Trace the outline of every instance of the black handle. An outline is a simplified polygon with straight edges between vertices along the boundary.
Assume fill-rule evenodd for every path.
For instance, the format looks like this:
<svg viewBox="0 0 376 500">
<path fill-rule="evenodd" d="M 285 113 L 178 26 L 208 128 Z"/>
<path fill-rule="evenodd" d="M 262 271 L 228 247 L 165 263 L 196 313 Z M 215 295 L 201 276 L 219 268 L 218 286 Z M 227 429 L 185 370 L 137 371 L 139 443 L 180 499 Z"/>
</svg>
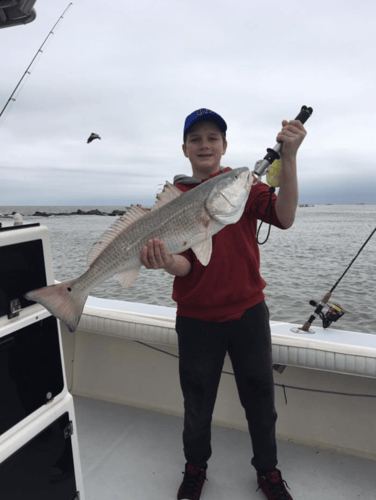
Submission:
<svg viewBox="0 0 376 500">
<path fill-rule="evenodd" d="M 302 106 L 300 113 L 299 113 L 295 119 L 301 121 L 302 124 L 304 124 L 312 114 L 313 110 L 311 107 Z"/>
<path fill-rule="evenodd" d="M 311 107 L 308 107 L 303 105 L 300 112 L 295 119 L 295 120 L 299 120 L 302 124 L 304 124 L 312 114 L 313 110 Z M 267 150 L 268 154 L 263 158 L 266 159 L 271 163 L 276 160 L 280 158 L 280 150 L 276 152 L 276 147 L 272 148 L 268 148 Z M 278 144 L 283 144 L 280 142 L 278 142 Z"/>
<path fill-rule="evenodd" d="M 280 154 L 282 147 L 282 143 L 278 142 L 273 148 L 267 148 L 267 155 L 263 159 L 256 163 L 255 170 L 252 172 L 260 177 L 266 173 L 272 163 L 276 160 L 280 158 Z M 312 107 L 302 106 L 301 110 L 295 119 L 300 121 L 303 125 L 311 115 L 313 111 Z"/>
</svg>

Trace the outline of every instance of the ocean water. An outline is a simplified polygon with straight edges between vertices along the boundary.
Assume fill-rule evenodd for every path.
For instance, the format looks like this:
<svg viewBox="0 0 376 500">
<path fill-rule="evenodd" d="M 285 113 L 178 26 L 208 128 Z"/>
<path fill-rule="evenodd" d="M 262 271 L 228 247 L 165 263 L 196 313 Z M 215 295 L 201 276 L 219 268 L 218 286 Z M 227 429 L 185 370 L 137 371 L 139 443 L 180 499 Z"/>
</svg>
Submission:
<svg viewBox="0 0 376 500">
<path fill-rule="evenodd" d="M 334 285 L 354 258 L 365 241 L 376 226 L 376 205 L 333 205 L 329 206 L 299 207 L 294 225 L 286 231 L 272 227 L 268 242 L 260 247 L 261 259 L 261 273 L 267 283 L 265 293 L 272 320 L 304 324 L 314 310 L 309 304 L 309 299 L 320 300 Z M 55 277 L 59 282 L 74 278 L 86 271 L 86 259 L 91 247 L 118 218 L 107 216 L 80 216 L 32 217 L 36 210 L 47 212 L 73 212 L 80 208 L 85 211 L 96 208 L 107 213 L 126 207 L 31 207 L 21 206 L 17 207 L 0 207 L 0 214 L 9 214 L 15 211 L 24 215 L 24 223 L 41 223 L 49 228 Z M 331 301 L 338 303 L 347 311 L 334 326 L 340 329 L 376 334 L 375 310 L 376 292 L 376 233 L 365 247 L 333 293 Z M 124 288 L 113 278 L 98 285 L 91 294 L 98 297 L 176 307 L 171 298 L 173 277 L 162 270 L 153 271 L 142 268 L 132 288 L 128 290 Z M 0 222 L 5 226 L 14 224 L 12 219 L 0 216 Z M 260 241 L 265 240 L 267 226 L 260 230 Z M 312 326 L 321 325 L 321 319 L 316 319 Z"/>
</svg>

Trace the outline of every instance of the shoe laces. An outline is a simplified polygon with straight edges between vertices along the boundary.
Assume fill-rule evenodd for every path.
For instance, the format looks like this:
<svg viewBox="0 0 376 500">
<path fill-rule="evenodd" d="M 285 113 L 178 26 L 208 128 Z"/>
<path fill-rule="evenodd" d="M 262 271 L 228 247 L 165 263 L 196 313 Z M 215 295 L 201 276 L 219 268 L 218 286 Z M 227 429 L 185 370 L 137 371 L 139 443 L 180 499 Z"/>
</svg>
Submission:
<svg viewBox="0 0 376 500">
<path fill-rule="evenodd" d="M 184 475 L 182 486 L 183 490 L 185 496 L 194 496 L 197 492 L 202 477 L 204 477 L 204 481 L 208 479 L 202 474 L 206 471 L 199 466 L 194 466 L 188 463 L 185 472 L 182 472 Z"/>
<path fill-rule="evenodd" d="M 261 476 L 267 483 L 276 500 L 290 500 L 291 497 L 287 491 L 286 487 L 290 489 L 286 481 L 282 477 L 279 471 L 276 470 L 264 476 Z M 260 485 L 256 491 L 263 487 Z"/>
</svg>

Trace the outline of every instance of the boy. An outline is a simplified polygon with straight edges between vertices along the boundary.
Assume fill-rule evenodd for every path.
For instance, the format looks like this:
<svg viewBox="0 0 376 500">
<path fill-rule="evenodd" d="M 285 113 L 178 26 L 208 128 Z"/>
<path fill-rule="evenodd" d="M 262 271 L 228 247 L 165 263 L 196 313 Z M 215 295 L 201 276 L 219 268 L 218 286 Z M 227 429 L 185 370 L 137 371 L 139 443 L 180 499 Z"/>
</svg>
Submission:
<svg viewBox="0 0 376 500">
<path fill-rule="evenodd" d="M 296 166 L 297 151 L 307 133 L 300 121 L 284 121 L 276 140 L 283 143 L 279 195 L 272 195 L 272 217 L 267 210 L 270 197 L 268 186 L 260 182 L 252 188 L 242 217 L 236 224 L 228 225 L 213 237 L 213 252 L 208 266 L 202 266 L 191 250 L 179 255 L 167 255 L 162 241 L 150 240 L 141 252 L 141 262 L 149 269 L 162 268 L 174 276 L 173 298 L 177 303 L 176 327 L 179 349 L 179 373 L 185 408 L 183 440 L 186 463 L 184 479 L 178 492 L 177 500 L 199 500 L 206 475 L 207 463 L 211 455 L 210 432 L 212 416 L 225 355 L 229 353 L 241 402 L 245 410 L 253 448 L 252 465 L 256 468 L 258 484 L 269 500 L 292 500 L 277 465 L 275 426 L 277 415 L 274 405 L 274 388 L 272 368 L 271 341 L 268 309 L 264 301 L 263 289 L 266 285 L 259 272 L 260 260 L 256 238 L 257 220 L 263 219 L 282 229 L 287 229 L 293 224 L 298 201 Z M 175 176 L 174 183 L 182 192 L 193 188 L 200 183 L 229 169 L 220 166 L 222 156 L 227 152 L 226 122 L 216 113 L 207 109 L 199 109 L 188 116 L 185 120 L 183 153 L 191 162 L 193 177 Z"/>
</svg>

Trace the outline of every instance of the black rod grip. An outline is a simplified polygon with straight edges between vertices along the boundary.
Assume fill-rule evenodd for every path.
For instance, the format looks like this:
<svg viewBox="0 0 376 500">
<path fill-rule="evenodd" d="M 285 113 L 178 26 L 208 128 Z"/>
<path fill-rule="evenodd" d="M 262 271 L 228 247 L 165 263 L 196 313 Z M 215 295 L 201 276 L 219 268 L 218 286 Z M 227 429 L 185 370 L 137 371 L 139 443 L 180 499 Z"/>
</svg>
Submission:
<svg viewBox="0 0 376 500">
<path fill-rule="evenodd" d="M 312 114 L 313 110 L 311 107 L 302 106 L 300 113 L 299 113 L 295 119 L 300 121 L 304 124 Z"/>
</svg>

